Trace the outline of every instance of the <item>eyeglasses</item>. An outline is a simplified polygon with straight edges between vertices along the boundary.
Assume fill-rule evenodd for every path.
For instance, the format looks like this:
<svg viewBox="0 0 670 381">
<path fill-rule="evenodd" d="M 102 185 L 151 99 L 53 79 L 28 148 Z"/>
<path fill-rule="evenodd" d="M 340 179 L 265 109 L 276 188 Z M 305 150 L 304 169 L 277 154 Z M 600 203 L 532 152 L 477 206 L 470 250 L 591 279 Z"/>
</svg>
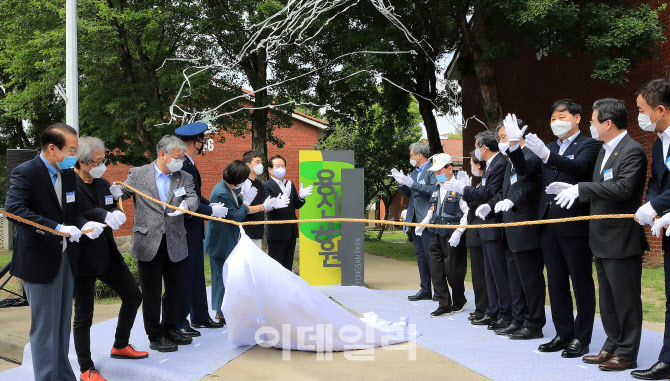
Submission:
<svg viewBox="0 0 670 381">
<path fill-rule="evenodd" d="M 104 165 L 106 164 L 107 160 L 108 159 L 104 158 L 99 161 L 92 161 L 94 160 L 89 161 L 89 166 L 91 163 L 95 163 L 97 166 Z"/>
<path fill-rule="evenodd" d="M 185 160 L 185 156 L 177 157 L 173 156 L 170 154 L 167 153 L 165 154 L 172 158 L 177 160 L 181 160 L 183 161 Z"/>
<path fill-rule="evenodd" d="M 77 156 L 78 150 L 78 148 L 68 148 L 70 149 L 65 149 L 70 152 L 71 155 L 69 156 Z M 57 149 L 64 155 L 66 154 L 61 149 L 56 146 Z"/>
</svg>

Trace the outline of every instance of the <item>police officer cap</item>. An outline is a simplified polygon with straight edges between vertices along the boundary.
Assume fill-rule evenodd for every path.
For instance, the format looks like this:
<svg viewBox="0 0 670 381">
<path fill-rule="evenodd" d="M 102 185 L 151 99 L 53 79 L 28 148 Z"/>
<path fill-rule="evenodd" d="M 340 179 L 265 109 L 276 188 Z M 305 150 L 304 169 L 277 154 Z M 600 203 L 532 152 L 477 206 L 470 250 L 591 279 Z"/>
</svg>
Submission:
<svg viewBox="0 0 670 381">
<path fill-rule="evenodd" d="M 196 122 L 179 127 L 173 132 L 177 135 L 184 140 L 193 139 L 203 135 L 208 128 L 208 124 L 201 122 Z"/>
</svg>

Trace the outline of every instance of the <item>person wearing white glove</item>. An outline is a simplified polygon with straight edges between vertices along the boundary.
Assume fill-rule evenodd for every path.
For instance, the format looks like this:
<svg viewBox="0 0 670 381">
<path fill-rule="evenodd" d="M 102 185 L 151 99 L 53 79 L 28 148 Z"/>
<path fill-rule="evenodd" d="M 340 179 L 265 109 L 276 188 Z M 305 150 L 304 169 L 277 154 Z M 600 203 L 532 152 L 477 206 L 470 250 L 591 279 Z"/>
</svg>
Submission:
<svg viewBox="0 0 670 381">
<path fill-rule="evenodd" d="M 220 218 L 224 218 L 227 214 L 228 212 L 228 208 L 226 207 L 221 203 L 210 203 L 212 210 L 211 216 L 214 217 Z"/>
<path fill-rule="evenodd" d="M 544 266 L 540 246 L 540 225 L 504 227 L 504 243 L 510 293 L 512 301 L 512 315 L 509 323 L 500 324 L 495 334 L 504 335 L 517 340 L 529 340 L 543 337 L 542 329 L 546 322 L 545 311 L 545 285 L 543 271 Z M 542 162 L 534 153 L 527 148 L 523 135 L 527 128 L 526 124 L 511 113 L 497 129 L 499 140 L 503 143 L 510 143 L 508 154 L 510 161 L 506 166 L 502 188 L 486 205 L 489 212 L 493 208 L 493 213 L 502 215 L 502 222 L 507 223 L 533 220 L 537 219 L 539 201 L 543 191 Z M 519 311 L 528 311 L 520 315 Z"/>
<path fill-rule="evenodd" d="M 652 222 L 651 233 L 658 238 L 661 238 L 662 231 L 665 227 L 665 235 L 670 237 L 670 229 L 667 228 L 668 225 L 670 225 L 670 213 L 666 213 L 666 214 Z"/>
<path fill-rule="evenodd" d="M 256 197 L 249 205 L 249 212 L 242 222 L 255 221 L 261 221 L 265 220 L 265 212 L 273 209 L 275 205 L 273 201 L 268 202 L 269 195 L 266 194 L 263 184 L 258 177 L 263 175 L 265 168 L 262 157 L 255 151 L 251 150 L 244 153 L 241 160 L 250 168 L 248 179 L 249 184 L 257 191 Z M 265 225 L 244 225 L 245 232 L 258 247 L 262 249 L 262 240 L 265 234 Z M 274 198 L 269 199 L 274 200 Z"/>
<path fill-rule="evenodd" d="M 64 233 L 69 234 L 68 238 L 70 242 L 79 242 L 80 239 L 82 235 L 82 231 L 78 228 L 75 226 L 64 225 L 60 225 L 58 229 L 56 229 L 60 232 Z"/>
<path fill-rule="evenodd" d="M 308 187 L 304 188 L 302 182 L 300 185 L 299 197 L 303 199 L 304 199 L 312 194 L 313 185 L 310 185 Z"/>
<path fill-rule="evenodd" d="M 90 330 L 94 312 L 95 286 L 98 279 L 116 291 L 123 302 L 118 315 L 115 340 L 110 354 L 135 358 L 144 358 L 148 356 L 147 352 L 135 350 L 129 343 L 129 338 L 137 312 L 142 300 L 140 290 L 128 267 L 124 265 L 125 260 L 117 248 L 112 230 L 118 230 L 126 222 L 126 216 L 118 207 L 118 199 L 122 194 L 115 198 L 112 191 L 116 189 L 121 193 L 119 186 L 111 186 L 103 176 L 105 172 L 105 156 L 106 150 L 102 140 L 92 137 L 81 137 L 79 141 L 79 149 L 75 171 L 78 176 L 75 197 L 79 202 L 79 212 L 89 221 L 80 229 L 85 234 L 79 241 L 79 250 L 71 254 L 75 278 L 74 289 L 74 343 L 81 372 L 86 375 L 96 368 L 90 354 Z"/>
<path fill-rule="evenodd" d="M 111 194 L 115 200 L 120 198 L 123 196 L 123 192 L 122 187 L 121 185 L 114 184 L 109 187 L 109 190 Z"/>
<path fill-rule="evenodd" d="M 172 212 L 167 213 L 168 216 L 173 217 L 181 216 L 185 214 L 186 213 L 180 210 L 174 209 L 174 211 Z M 178 208 L 186 210 L 188 210 L 188 205 L 185 199 L 179 204 Z"/>
<path fill-rule="evenodd" d="M 392 173 L 398 182 L 401 194 L 409 200 L 406 216 L 404 222 L 419 222 L 425 219 L 427 213 L 431 206 L 430 201 L 434 186 L 437 182 L 434 173 L 428 169 L 432 163 L 428 160 L 431 156 L 429 145 L 425 143 L 412 143 L 409 148 L 409 161 L 413 171 L 408 175 L 393 170 Z M 431 288 L 431 278 L 428 249 L 430 244 L 431 233 L 424 231 L 420 236 L 416 235 L 416 229 L 411 228 L 412 239 L 419 272 L 420 288 L 416 294 L 408 296 L 408 301 L 431 300 L 433 296 Z"/>
<path fill-rule="evenodd" d="M 436 298 L 439 303 L 438 308 L 431 313 L 431 317 L 440 317 L 463 311 L 468 302 L 465 296 L 465 288 L 464 283 L 467 265 L 467 250 L 464 242 L 459 239 L 466 228 L 452 229 L 445 227 L 429 227 L 430 243 L 428 248 L 431 277 Z M 459 194 L 449 190 L 447 184 L 456 180 L 453 171 L 452 159 L 450 155 L 442 153 L 433 156 L 431 160 L 432 164 L 428 170 L 434 173 L 438 184 L 434 186 L 430 201 L 431 207 L 422 222 L 437 225 L 467 225 L 468 206 Z M 416 228 L 417 236 L 423 236 L 422 228 Z"/>
</svg>

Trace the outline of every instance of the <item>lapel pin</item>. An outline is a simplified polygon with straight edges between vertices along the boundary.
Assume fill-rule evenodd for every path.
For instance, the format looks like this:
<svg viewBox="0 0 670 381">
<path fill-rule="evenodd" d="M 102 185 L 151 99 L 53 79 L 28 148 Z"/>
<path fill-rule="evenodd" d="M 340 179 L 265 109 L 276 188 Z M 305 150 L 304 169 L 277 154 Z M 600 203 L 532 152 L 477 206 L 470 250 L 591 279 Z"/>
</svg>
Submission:
<svg viewBox="0 0 670 381">
<path fill-rule="evenodd" d="M 615 152 L 614 154 L 615 156 L 618 155 L 618 152 Z"/>
</svg>

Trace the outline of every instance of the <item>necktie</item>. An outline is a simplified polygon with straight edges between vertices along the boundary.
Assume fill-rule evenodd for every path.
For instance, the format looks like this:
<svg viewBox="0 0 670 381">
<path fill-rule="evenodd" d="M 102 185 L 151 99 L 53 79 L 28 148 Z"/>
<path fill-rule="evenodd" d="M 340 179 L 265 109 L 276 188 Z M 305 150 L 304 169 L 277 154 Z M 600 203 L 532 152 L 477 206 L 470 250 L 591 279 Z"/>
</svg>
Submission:
<svg viewBox="0 0 670 381">
<path fill-rule="evenodd" d="M 61 172 L 57 171 L 55 175 L 56 179 L 54 183 L 54 185 L 55 191 L 61 207 L 61 209 L 63 205 L 62 202 L 62 185 Z M 64 236 L 63 239 L 63 252 L 66 250 L 67 246 L 67 240 Z"/>
</svg>

